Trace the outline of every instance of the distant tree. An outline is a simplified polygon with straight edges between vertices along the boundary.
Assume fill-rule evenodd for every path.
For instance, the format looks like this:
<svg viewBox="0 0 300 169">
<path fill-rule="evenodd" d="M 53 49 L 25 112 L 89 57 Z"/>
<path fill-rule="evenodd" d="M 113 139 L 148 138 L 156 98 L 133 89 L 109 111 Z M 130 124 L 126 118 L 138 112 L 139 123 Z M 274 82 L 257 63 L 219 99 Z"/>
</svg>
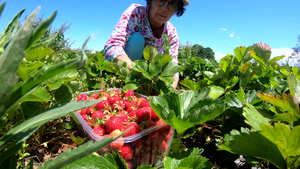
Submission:
<svg viewBox="0 0 300 169">
<path fill-rule="evenodd" d="M 298 35 L 298 44 L 295 44 L 297 45 L 293 48 L 293 52 L 292 55 L 288 57 L 288 61 L 286 62 L 293 64 L 295 66 L 300 67 L 300 35 Z"/>
<path fill-rule="evenodd" d="M 196 44 L 192 46 L 192 55 L 196 57 L 198 57 L 210 59 L 215 59 L 214 57 L 214 53 L 212 49 L 208 47 L 206 48 L 205 48 L 202 46 L 198 44 Z"/>
</svg>

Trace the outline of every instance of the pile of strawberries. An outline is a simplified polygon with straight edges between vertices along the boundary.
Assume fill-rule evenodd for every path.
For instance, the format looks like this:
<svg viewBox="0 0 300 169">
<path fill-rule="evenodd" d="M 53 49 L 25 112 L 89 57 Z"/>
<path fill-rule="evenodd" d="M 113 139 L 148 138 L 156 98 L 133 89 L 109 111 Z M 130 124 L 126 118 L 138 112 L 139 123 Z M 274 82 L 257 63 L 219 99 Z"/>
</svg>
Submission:
<svg viewBox="0 0 300 169">
<path fill-rule="evenodd" d="M 147 165 L 155 163 L 159 158 L 163 157 L 164 153 L 167 149 L 169 141 L 172 136 L 172 131 L 171 127 L 162 121 L 155 113 L 151 107 L 147 98 L 136 95 L 133 90 L 125 90 L 111 89 L 94 93 L 89 96 L 86 94 L 79 94 L 76 101 L 87 100 L 100 100 L 98 103 L 90 107 L 80 110 L 79 112 L 82 117 L 93 130 L 96 135 L 107 137 L 114 137 L 119 135 L 124 131 L 131 128 L 124 136 L 113 142 L 109 146 L 102 149 L 102 153 L 106 153 L 112 151 L 118 152 L 128 165 L 128 168 L 135 168 L 141 165 Z M 151 133 L 144 133 L 141 138 L 136 139 L 132 138 L 133 142 L 124 142 L 124 139 L 129 136 L 135 137 L 139 133 L 145 129 L 152 127 L 158 125 L 162 125 L 158 129 Z"/>
</svg>

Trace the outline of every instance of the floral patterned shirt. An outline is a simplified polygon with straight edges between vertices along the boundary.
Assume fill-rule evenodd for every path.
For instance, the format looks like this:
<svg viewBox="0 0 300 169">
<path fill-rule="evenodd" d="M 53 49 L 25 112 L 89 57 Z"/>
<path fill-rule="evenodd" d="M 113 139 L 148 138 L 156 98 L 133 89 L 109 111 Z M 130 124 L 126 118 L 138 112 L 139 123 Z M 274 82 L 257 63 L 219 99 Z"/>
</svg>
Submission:
<svg viewBox="0 0 300 169">
<path fill-rule="evenodd" d="M 148 7 L 137 4 L 133 4 L 125 10 L 113 31 L 111 35 L 108 39 L 106 43 L 104 48 L 105 56 L 109 61 L 113 61 L 118 55 L 126 54 L 124 50 L 126 43 L 134 32 L 138 32 L 144 36 L 145 42 L 145 46 L 153 46 L 157 48 L 160 53 L 165 52 L 163 48 L 164 41 L 163 37 L 159 38 L 154 37 L 150 24 L 148 17 Z M 170 48 L 170 54 L 173 58 L 172 61 L 178 64 L 178 57 L 177 59 L 178 53 L 179 42 L 178 35 L 176 29 L 170 22 L 165 22 L 164 27 L 163 33 L 171 37 L 175 36 L 169 44 L 174 44 Z M 179 79 L 179 74 L 177 73 L 173 76 Z"/>
</svg>

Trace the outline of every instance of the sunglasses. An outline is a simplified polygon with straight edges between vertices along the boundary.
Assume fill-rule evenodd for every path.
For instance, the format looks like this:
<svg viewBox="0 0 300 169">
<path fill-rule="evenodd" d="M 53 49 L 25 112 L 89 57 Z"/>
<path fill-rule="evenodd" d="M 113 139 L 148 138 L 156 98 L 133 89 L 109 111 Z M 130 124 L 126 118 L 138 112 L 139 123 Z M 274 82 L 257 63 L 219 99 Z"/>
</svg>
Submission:
<svg viewBox="0 0 300 169">
<path fill-rule="evenodd" d="M 154 0 L 154 2 L 157 6 L 161 7 L 162 6 L 167 2 L 168 2 L 168 9 L 171 11 L 177 11 L 178 7 L 178 1 L 170 1 L 170 2 L 166 0 Z"/>
</svg>

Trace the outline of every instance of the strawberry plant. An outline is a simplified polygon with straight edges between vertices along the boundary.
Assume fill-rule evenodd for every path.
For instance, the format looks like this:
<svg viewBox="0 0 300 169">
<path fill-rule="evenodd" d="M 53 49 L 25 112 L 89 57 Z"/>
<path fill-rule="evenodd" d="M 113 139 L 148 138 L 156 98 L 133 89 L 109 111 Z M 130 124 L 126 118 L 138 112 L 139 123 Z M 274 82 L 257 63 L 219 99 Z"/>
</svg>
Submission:
<svg viewBox="0 0 300 169">
<path fill-rule="evenodd" d="M 261 110 L 257 110 L 254 106 L 248 104 L 244 109 L 243 115 L 247 120 L 246 122 L 253 128 L 250 130 L 246 128 L 241 128 L 241 131 L 234 130 L 230 132 L 230 134 L 226 135 L 223 143 L 219 145 L 220 150 L 225 150 L 234 153 L 266 160 L 268 161 L 278 168 L 297 168 L 300 166 L 299 162 L 300 152 L 299 150 L 300 146 L 299 138 L 300 130 L 300 117 L 299 104 L 295 97 L 296 96 L 283 94 L 282 96 L 277 95 L 275 98 L 272 94 L 257 94 L 263 100 L 275 106 L 272 109 L 276 114 L 272 119 L 265 117 Z M 249 163 L 252 163 L 251 159 L 249 159 Z M 261 167 L 265 167 L 262 163 Z"/>
<path fill-rule="evenodd" d="M 132 64 L 133 69 L 128 69 L 127 64 L 121 61 L 115 63 L 112 71 L 125 83 L 124 87 L 128 89 L 132 89 L 141 94 L 147 95 L 147 96 L 160 94 L 161 92 L 166 93 L 170 91 L 174 92 L 175 90 L 171 86 L 174 80 L 174 75 L 181 70 L 180 66 L 173 62 L 172 61 L 172 57 L 167 54 L 162 54 L 158 52 L 156 48 L 151 46 L 146 46 L 143 53 L 144 59 L 140 60 L 135 60 Z"/>
<path fill-rule="evenodd" d="M 18 19 L 24 10 L 20 11 L 4 31 L 1 36 L 2 47 L 3 51 L 0 56 L 0 79 L 3 81 L 2 86 L 3 88 L 0 93 L 0 126 L 1 130 L 14 119 L 12 117 L 18 117 L 19 113 L 22 109 L 21 104 L 32 101 L 48 101 L 49 97 L 41 86 L 45 85 L 46 82 L 57 74 L 67 72 L 74 69 L 79 68 L 84 65 L 87 59 L 83 50 L 81 56 L 68 61 L 53 65 L 50 68 L 38 70 L 35 74 L 29 77 L 23 82 L 18 82 L 18 72 L 19 66 L 26 54 L 43 43 L 39 40 L 43 33 L 55 18 L 56 11 L 45 21 L 40 24 L 38 28 L 33 31 L 32 28 L 34 21 L 40 8 L 37 8 L 26 20 L 22 26 L 17 29 Z M 0 137 L 0 168 L 14 168 L 24 166 L 24 159 L 17 159 L 19 152 L 23 151 L 22 147 L 27 139 L 37 131 L 39 127 L 49 121 L 66 115 L 72 112 L 95 104 L 95 102 L 72 102 L 65 104 L 52 106 L 52 107 L 43 111 L 31 114 L 27 118 L 20 122 L 15 121 L 15 126 L 9 129 Z M 60 168 L 80 158 L 87 156 L 98 149 L 108 144 L 116 139 L 116 138 L 106 139 L 98 143 L 89 142 L 75 150 L 68 150 L 54 161 L 50 161 L 40 167 L 51 168 Z M 27 168 L 33 168 L 33 161 L 31 160 Z M 1 14 L 4 8 L 5 3 L 0 5 Z M 82 48 L 86 45 L 86 41 Z"/>
</svg>

